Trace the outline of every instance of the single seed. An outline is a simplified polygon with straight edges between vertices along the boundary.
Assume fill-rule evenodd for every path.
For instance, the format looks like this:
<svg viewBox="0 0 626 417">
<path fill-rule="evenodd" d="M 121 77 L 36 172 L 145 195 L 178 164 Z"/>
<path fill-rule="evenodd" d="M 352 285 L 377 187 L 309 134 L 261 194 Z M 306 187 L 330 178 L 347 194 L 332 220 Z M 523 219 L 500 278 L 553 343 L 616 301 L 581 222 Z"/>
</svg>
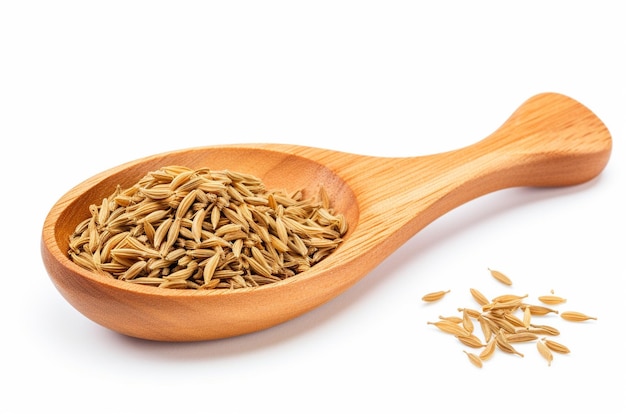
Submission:
<svg viewBox="0 0 626 417">
<path fill-rule="evenodd" d="M 483 306 L 482 308 L 484 312 L 501 310 L 503 311 L 507 310 L 512 311 L 518 309 L 522 305 L 520 300 L 512 300 L 514 301 L 502 302 L 492 302 Z"/>
<path fill-rule="evenodd" d="M 579 322 L 589 320 L 597 320 L 597 318 L 596 317 L 592 317 L 582 313 L 578 312 L 571 311 L 568 311 L 561 313 L 561 317 L 566 320 L 570 321 Z"/>
<path fill-rule="evenodd" d="M 441 331 L 452 334 L 456 336 L 468 336 L 469 334 L 466 330 L 457 324 L 447 321 L 443 321 L 431 322 L 427 322 L 427 324 L 433 325 L 440 329 Z"/>
<path fill-rule="evenodd" d="M 195 200 L 196 198 L 196 190 L 192 190 L 182 199 L 177 208 L 175 216 L 175 217 L 183 218 Z"/>
<path fill-rule="evenodd" d="M 203 207 L 195 213 L 192 223 L 191 229 L 194 240 L 198 243 L 200 243 L 202 239 L 202 225 L 205 219 L 206 215 L 206 211 Z"/>
<path fill-rule="evenodd" d="M 528 294 L 522 295 L 523 296 L 511 294 L 505 294 L 493 298 L 492 300 L 493 302 L 502 303 L 506 303 L 520 301 L 523 299 L 528 297 Z"/>
<path fill-rule="evenodd" d="M 204 267 L 203 274 L 204 285 L 209 284 L 212 279 L 219 262 L 221 254 L 217 253 L 212 256 Z"/>
<path fill-rule="evenodd" d="M 506 334 L 505 336 L 506 340 L 510 343 L 520 343 L 537 340 L 538 338 L 539 337 L 535 334 L 530 332 L 519 332 L 521 333 L 510 334 Z"/>
<path fill-rule="evenodd" d="M 530 314 L 534 316 L 542 316 L 547 314 L 552 313 L 558 314 L 558 311 L 547 307 L 534 305 L 525 305 L 524 308 L 528 307 L 530 311 Z"/>
<path fill-rule="evenodd" d="M 548 348 L 554 352 L 565 354 L 570 353 L 570 351 L 568 347 L 555 341 L 544 338 L 542 338 L 542 340 Z"/>
<path fill-rule="evenodd" d="M 551 351 L 542 340 L 538 340 L 536 345 L 539 352 L 548 362 L 549 367 L 550 366 L 553 359 L 553 355 Z"/>
<path fill-rule="evenodd" d="M 480 358 L 480 357 L 473 353 L 465 351 L 463 351 L 467 356 L 472 364 L 479 368 L 482 368 L 483 364 L 481 359 Z"/>
<path fill-rule="evenodd" d="M 495 322 L 485 315 L 481 316 L 478 320 L 480 321 L 481 325 L 485 327 L 485 329 L 483 332 L 485 335 L 485 340 L 490 340 L 488 339 L 492 336 L 491 335 L 496 333 L 500 330 L 500 326 Z M 486 331 L 486 328 L 488 328 L 489 332 Z M 489 334 L 489 337 L 487 337 L 487 334 Z"/>
<path fill-rule="evenodd" d="M 481 313 L 478 311 L 473 309 L 463 308 L 458 308 L 457 310 L 461 312 L 465 313 L 471 317 L 476 319 L 481 316 Z"/>
<path fill-rule="evenodd" d="M 525 327 L 523 320 L 519 318 L 513 314 L 508 312 L 504 312 L 503 318 L 509 322 L 511 324 L 516 327 Z"/>
<path fill-rule="evenodd" d="M 458 340 L 464 344 L 469 347 L 476 348 L 480 348 L 485 346 L 481 341 L 476 335 L 470 334 L 471 335 L 463 336 L 456 336 Z"/>
<path fill-rule="evenodd" d="M 555 305 L 565 303 L 567 300 L 561 297 L 556 296 L 552 295 L 547 295 L 543 296 L 539 296 L 537 299 L 543 303 L 551 305 Z"/>
<path fill-rule="evenodd" d="M 528 327 L 527 331 L 537 334 L 556 336 L 560 334 L 559 330 L 551 326 L 547 325 L 541 325 L 533 324 L 531 323 L 529 329 Z"/>
<path fill-rule="evenodd" d="M 479 354 L 479 358 L 484 361 L 488 359 L 492 356 L 495 351 L 496 345 L 496 339 L 492 338 L 487 343 L 484 348 Z"/>
<path fill-rule="evenodd" d="M 473 288 L 470 288 L 470 292 L 472 296 L 478 303 L 481 306 L 488 304 L 489 304 L 489 300 L 479 291 Z"/>
<path fill-rule="evenodd" d="M 472 321 L 472 319 L 465 309 L 463 312 L 463 319 L 462 323 L 464 328 L 471 334 L 472 333 L 474 329 L 474 325 Z"/>
<path fill-rule="evenodd" d="M 463 322 L 463 320 L 461 317 L 455 316 L 439 316 L 439 319 L 442 320 L 449 321 L 454 323 L 459 324 Z"/>
<path fill-rule="evenodd" d="M 504 284 L 507 285 L 512 285 L 512 282 L 508 276 L 499 271 L 495 270 L 489 269 L 490 273 L 491 273 L 492 277 Z"/>
<path fill-rule="evenodd" d="M 524 355 L 516 350 L 506 339 L 504 331 L 501 329 L 496 335 L 496 343 L 499 348 L 503 351 L 507 353 L 515 354 L 521 357 L 524 357 Z"/>
<path fill-rule="evenodd" d="M 483 333 L 485 341 L 489 341 L 491 339 L 492 333 L 491 327 L 489 325 L 484 317 L 480 316 L 477 319 L 480 325 L 482 333 Z"/>
<path fill-rule="evenodd" d="M 437 301 L 443 298 L 446 294 L 450 292 L 450 290 L 446 290 L 448 291 L 440 291 L 432 292 L 427 294 L 422 297 L 422 300 L 426 302 L 432 302 Z"/>
</svg>

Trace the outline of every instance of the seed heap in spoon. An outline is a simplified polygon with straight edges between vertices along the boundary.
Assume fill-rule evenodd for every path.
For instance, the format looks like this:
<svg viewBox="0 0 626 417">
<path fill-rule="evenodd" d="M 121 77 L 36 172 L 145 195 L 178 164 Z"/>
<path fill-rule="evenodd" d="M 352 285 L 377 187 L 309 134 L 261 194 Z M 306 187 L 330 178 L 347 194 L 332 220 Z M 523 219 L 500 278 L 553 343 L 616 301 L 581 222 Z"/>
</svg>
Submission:
<svg viewBox="0 0 626 417">
<path fill-rule="evenodd" d="M 131 187 L 123 189 L 119 186 L 98 205 L 93 203 L 89 208 L 91 215 L 79 224 L 70 238 L 69 256 L 77 264 L 89 270 L 127 282 L 174 289 L 229 289 L 260 286 L 285 279 L 307 270 L 333 252 L 341 242 L 348 228 L 344 216 L 334 212 L 324 188 L 320 187 L 317 198 L 306 198 L 300 190 L 291 193 L 281 190 L 268 191 L 261 180 L 251 175 L 225 170 L 196 169 L 180 166 L 167 166 L 147 174 Z"/>
</svg>

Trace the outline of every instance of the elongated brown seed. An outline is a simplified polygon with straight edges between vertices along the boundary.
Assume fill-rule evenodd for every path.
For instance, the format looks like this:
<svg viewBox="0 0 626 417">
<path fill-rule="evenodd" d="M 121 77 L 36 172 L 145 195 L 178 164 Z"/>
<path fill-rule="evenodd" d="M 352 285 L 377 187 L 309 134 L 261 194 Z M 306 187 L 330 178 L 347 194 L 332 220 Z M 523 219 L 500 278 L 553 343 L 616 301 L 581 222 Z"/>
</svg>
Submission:
<svg viewBox="0 0 626 417">
<path fill-rule="evenodd" d="M 479 355 L 479 358 L 484 361 L 488 359 L 492 356 L 495 351 L 496 345 L 496 340 L 495 338 L 491 338 Z"/>
<path fill-rule="evenodd" d="M 511 302 L 520 301 L 528 297 L 528 294 L 523 295 L 507 294 L 503 294 L 492 299 L 493 302 L 503 303 L 507 303 Z"/>
<path fill-rule="evenodd" d="M 503 313 L 503 318 L 511 324 L 516 327 L 525 327 L 524 321 L 512 313 L 508 312 Z"/>
<path fill-rule="evenodd" d="M 501 302 L 492 302 L 483 306 L 483 311 L 504 310 L 514 310 L 521 307 L 522 305 L 520 300 L 511 300 L 513 301 Z"/>
<path fill-rule="evenodd" d="M 540 325 L 531 323 L 529 329 L 528 327 L 527 331 L 537 334 L 546 335 L 557 336 L 561 333 L 560 332 L 559 330 L 551 326 L 547 325 Z"/>
<path fill-rule="evenodd" d="M 558 314 L 558 311 L 547 307 L 534 305 L 528 305 L 524 306 L 524 308 L 528 307 L 532 316 L 540 316 L 552 313 Z"/>
<path fill-rule="evenodd" d="M 519 343 L 537 340 L 538 338 L 539 337 L 535 334 L 530 332 L 519 332 L 521 333 L 507 334 L 505 336 L 506 340 L 510 343 Z"/>
<path fill-rule="evenodd" d="M 515 354 L 521 357 L 525 357 L 522 353 L 517 351 L 506 339 L 505 332 L 502 330 L 496 334 L 496 343 L 499 348 L 503 351 L 507 353 Z"/>
<path fill-rule="evenodd" d="M 539 352 L 547 361 L 549 366 L 550 366 L 553 359 L 553 355 L 551 351 L 542 340 L 538 340 L 536 345 Z"/>
<path fill-rule="evenodd" d="M 542 340 L 549 349 L 554 352 L 564 354 L 570 353 L 570 352 L 569 348 L 562 344 L 550 339 L 542 338 Z"/>
<path fill-rule="evenodd" d="M 491 341 L 493 332 L 487 321 L 483 316 L 479 316 L 477 320 L 478 320 L 482 332 L 484 337 L 485 342 Z"/>
<path fill-rule="evenodd" d="M 448 291 L 440 291 L 432 292 L 427 294 L 422 297 L 422 300 L 426 302 L 432 302 L 437 301 L 443 298 L 446 294 L 450 292 L 450 290 L 446 290 Z"/>
<path fill-rule="evenodd" d="M 484 305 L 489 304 L 489 300 L 479 291 L 473 288 L 470 288 L 470 292 L 472 296 L 479 305 L 482 306 Z"/>
<path fill-rule="evenodd" d="M 476 319 L 482 314 L 478 311 L 473 309 L 463 308 L 459 308 L 458 311 L 465 313 L 471 317 Z"/>
<path fill-rule="evenodd" d="M 462 324 L 465 329 L 471 334 L 473 332 L 474 328 L 474 324 L 473 324 L 471 316 L 464 309 L 463 314 L 463 319 Z"/>
<path fill-rule="evenodd" d="M 212 279 L 220 259 L 220 254 L 216 253 L 211 257 L 205 265 L 203 272 L 203 276 L 204 284 L 208 284 Z"/>
<path fill-rule="evenodd" d="M 473 334 L 469 334 L 471 335 L 463 336 L 456 336 L 458 340 L 464 344 L 469 347 L 475 348 L 479 348 L 484 347 L 484 345 L 480 339 L 475 335 Z"/>
<path fill-rule="evenodd" d="M 449 321 L 454 323 L 459 324 L 463 322 L 463 320 L 461 317 L 455 316 L 439 316 L 439 319 L 442 320 Z"/>
<path fill-rule="evenodd" d="M 496 270 L 489 269 L 490 273 L 491 273 L 492 277 L 504 284 L 507 285 L 512 285 L 512 281 L 511 280 L 508 276 L 501 272 Z"/>
<path fill-rule="evenodd" d="M 537 299 L 543 303 L 550 305 L 555 305 L 565 303 L 567 300 L 564 298 L 552 295 L 545 295 L 543 296 L 539 296 Z"/>
<path fill-rule="evenodd" d="M 445 320 L 441 320 L 436 322 L 427 322 L 427 324 L 435 326 L 442 331 L 457 336 L 467 336 L 470 334 L 465 329 L 457 324 Z"/>
<path fill-rule="evenodd" d="M 579 322 L 589 320 L 597 320 L 597 318 L 596 317 L 592 317 L 582 313 L 573 311 L 566 311 L 562 313 L 561 312 L 561 317 L 566 320 L 570 321 Z"/>
<path fill-rule="evenodd" d="M 475 354 L 470 352 L 464 351 L 472 364 L 479 368 L 483 368 L 481 367 L 483 366 L 481 358 Z"/>
</svg>

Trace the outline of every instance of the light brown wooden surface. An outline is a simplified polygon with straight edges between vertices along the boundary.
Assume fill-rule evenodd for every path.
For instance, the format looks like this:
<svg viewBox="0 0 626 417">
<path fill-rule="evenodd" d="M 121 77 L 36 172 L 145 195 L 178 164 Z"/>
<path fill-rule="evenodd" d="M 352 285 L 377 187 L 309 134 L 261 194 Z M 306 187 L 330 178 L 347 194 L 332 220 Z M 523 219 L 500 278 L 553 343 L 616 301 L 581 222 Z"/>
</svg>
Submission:
<svg viewBox="0 0 626 417">
<path fill-rule="evenodd" d="M 50 211 L 43 226 L 41 246 L 43 261 L 52 280 L 60 292 L 76 309 L 95 322 L 126 335 L 153 340 L 174 341 L 206 340 L 235 336 L 270 327 L 300 315 L 339 295 L 364 276 L 407 240 L 437 218 L 468 201 L 494 191 L 517 186 L 568 186 L 588 181 L 599 174 L 610 158 L 611 136 L 604 124 L 582 104 L 559 94 L 546 93 L 530 98 L 495 132 L 483 140 L 467 147 L 439 154 L 406 158 L 381 158 L 292 145 L 261 144 L 187 149 L 148 157 L 113 168 L 83 182 L 64 195 Z M 346 215 L 350 228 L 344 242 L 336 252 L 307 272 L 285 281 L 252 289 L 208 292 L 160 289 L 125 283 L 86 272 L 67 258 L 68 238 L 77 223 L 88 215 L 88 206 L 110 193 L 116 185 L 128 186 L 149 171 L 170 164 L 234 170 L 258 175 L 270 188 L 303 189 L 313 193 L 321 183 L 328 189 L 334 208 Z"/>
</svg>

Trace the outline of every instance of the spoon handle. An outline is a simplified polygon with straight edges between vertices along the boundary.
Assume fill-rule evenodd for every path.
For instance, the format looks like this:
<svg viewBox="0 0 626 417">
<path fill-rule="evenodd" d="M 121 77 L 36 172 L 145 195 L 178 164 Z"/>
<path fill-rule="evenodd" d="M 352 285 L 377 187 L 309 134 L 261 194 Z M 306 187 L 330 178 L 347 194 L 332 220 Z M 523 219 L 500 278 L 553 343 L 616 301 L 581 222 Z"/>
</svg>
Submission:
<svg viewBox="0 0 626 417">
<path fill-rule="evenodd" d="M 384 258 L 429 223 L 465 202 L 494 191 L 517 186 L 567 186 L 581 183 L 596 177 L 607 164 L 611 151 L 611 137 L 609 131 L 598 117 L 579 102 L 560 94 L 545 93 L 530 98 L 519 107 L 500 128 L 484 139 L 472 145 L 457 150 L 426 156 L 407 158 L 356 157 L 348 162 L 335 167 L 353 190 L 359 201 L 360 212 L 358 228 L 343 249 L 349 254 L 352 244 L 362 255 L 365 245 L 377 252 L 377 260 Z"/>
<path fill-rule="evenodd" d="M 520 106 L 500 128 L 484 140 L 457 153 L 468 158 L 484 159 L 488 158 L 493 161 L 489 166 L 492 173 L 496 175 L 491 186 L 495 189 L 517 186 L 565 186 L 577 184 L 587 181 L 597 176 L 607 164 L 611 150 L 611 137 L 606 127 L 600 119 L 587 108 L 578 102 L 560 94 L 547 93 L 532 97 Z"/>
<path fill-rule="evenodd" d="M 405 194 L 414 201 L 444 198 L 457 200 L 457 205 L 493 191 L 516 186 L 567 186 L 583 183 L 599 175 L 607 164 L 611 151 L 611 135 L 601 120 L 585 106 L 566 96 L 554 93 L 545 93 L 529 98 L 495 132 L 475 144 L 453 151 L 422 157 L 390 159 L 370 165 L 369 171 L 375 170 L 379 179 L 375 194 L 386 193 L 388 198 Z"/>
</svg>

